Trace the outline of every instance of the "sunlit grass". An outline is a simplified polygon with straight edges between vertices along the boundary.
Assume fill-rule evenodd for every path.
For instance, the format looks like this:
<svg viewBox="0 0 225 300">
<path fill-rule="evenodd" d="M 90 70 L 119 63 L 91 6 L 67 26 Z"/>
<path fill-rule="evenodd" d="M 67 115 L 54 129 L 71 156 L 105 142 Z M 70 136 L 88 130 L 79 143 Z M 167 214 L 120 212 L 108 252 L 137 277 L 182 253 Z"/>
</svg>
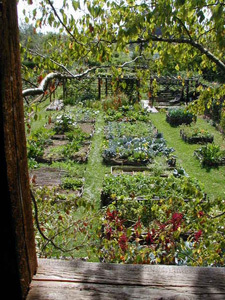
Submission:
<svg viewBox="0 0 225 300">
<path fill-rule="evenodd" d="M 180 127 L 175 128 L 170 126 L 166 121 L 165 113 L 158 113 L 156 114 L 152 114 L 151 117 L 153 123 L 164 136 L 168 144 L 168 146 L 172 147 L 176 150 L 175 154 L 177 157 L 177 161 L 183 166 L 185 170 L 189 175 L 194 177 L 198 180 L 204 185 L 204 189 L 208 196 L 213 198 L 219 196 L 225 198 L 225 166 L 221 166 L 217 168 L 212 168 L 209 170 L 202 168 L 199 161 L 193 156 L 194 150 L 198 149 L 201 145 L 190 144 L 186 143 L 181 139 L 180 134 Z M 219 145 L 225 149 L 225 141 L 221 133 L 204 120 L 198 116 L 197 124 L 201 129 L 205 129 L 214 135 L 214 140 L 215 144 Z"/>
</svg>

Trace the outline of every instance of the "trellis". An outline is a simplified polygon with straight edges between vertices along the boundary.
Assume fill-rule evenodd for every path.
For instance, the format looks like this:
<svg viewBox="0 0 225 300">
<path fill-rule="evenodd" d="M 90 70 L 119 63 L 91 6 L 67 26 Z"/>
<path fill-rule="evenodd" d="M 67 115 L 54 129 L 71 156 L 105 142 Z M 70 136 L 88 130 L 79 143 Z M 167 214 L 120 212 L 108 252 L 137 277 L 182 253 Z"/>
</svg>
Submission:
<svg viewBox="0 0 225 300">
<path fill-rule="evenodd" d="M 175 99 L 176 97 L 178 101 L 190 102 L 193 98 L 193 95 L 197 96 L 197 88 L 200 83 L 198 78 L 189 78 L 183 79 L 173 76 L 160 76 L 154 75 L 147 79 L 149 83 L 148 94 L 148 100 L 152 100 L 156 102 L 164 102 Z M 141 83 L 141 79 L 134 75 L 125 75 L 120 77 L 115 80 L 112 75 L 106 74 L 102 74 L 95 76 L 87 76 L 81 80 L 89 79 L 91 82 L 91 86 L 95 88 L 100 101 L 103 97 L 107 97 L 113 95 L 116 91 L 120 89 L 123 82 L 127 83 L 126 84 L 126 91 L 129 91 L 131 93 L 136 94 L 136 99 L 140 99 Z M 153 81 L 155 80 L 159 86 L 160 85 L 164 87 L 164 91 L 159 92 L 157 96 L 153 98 Z M 63 98 L 65 99 L 67 96 L 67 81 L 69 80 L 63 79 Z M 171 88 L 172 86 L 175 92 L 171 92 Z M 114 89 L 113 90 L 113 85 L 116 85 Z"/>
</svg>

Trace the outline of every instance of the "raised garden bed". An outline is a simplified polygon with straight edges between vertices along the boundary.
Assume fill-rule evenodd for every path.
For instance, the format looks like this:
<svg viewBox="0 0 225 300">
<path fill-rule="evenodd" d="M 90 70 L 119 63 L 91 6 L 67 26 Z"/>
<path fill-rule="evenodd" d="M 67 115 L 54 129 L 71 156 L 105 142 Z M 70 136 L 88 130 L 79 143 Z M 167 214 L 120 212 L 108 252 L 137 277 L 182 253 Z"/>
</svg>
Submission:
<svg viewBox="0 0 225 300">
<path fill-rule="evenodd" d="M 182 197 L 186 201 L 190 201 L 197 196 L 203 199 L 205 196 L 200 187 L 194 181 L 189 178 L 184 176 L 176 177 L 171 175 L 169 176 L 159 176 L 161 175 L 154 176 L 154 174 L 138 172 L 134 174 L 120 174 L 119 176 L 109 175 L 105 177 L 103 184 L 103 188 L 101 196 L 102 206 L 106 206 L 115 201 L 144 200 L 150 201 L 155 200 L 165 200 L 171 197 Z"/>
<path fill-rule="evenodd" d="M 162 137 L 162 134 L 158 133 L 158 131 L 155 127 L 151 122 L 135 121 L 137 122 L 117 122 L 113 121 L 115 122 L 108 122 L 104 130 L 105 138 L 106 140 L 113 139 L 119 137 L 123 137 L 142 138 L 146 137 L 149 138 L 153 138 L 158 137 L 158 138 Z"/>
<path fill-rule="evenodd" d="M 195 121 L 195 116 L 184 108 L 175 108 L 177 109 L 172 108 L 174 109 L 169 109 L 166 115 L 166 120 L 170 125 L 175 127 L 183 124 L 188 125 Z"/>
<path fill-rule="evenodd" d="M 180 131 L 180 135 L 182 139 L 186 142 L 190 144 L 201 144 L 212 143 L 214 139 L 213 135 L 204 130 L 201 130 L 197 128 L 188 128 L 184 129 L 181 129 Z"/>
<path fill-rule="evenodd" d="M 129 166 L 125 165 L 127 166 L 112 166 L 111 169 L 111 174 L 117 176 L 121 175 L 122 174 L 128 174 L 133 175 L 138 172 L 141 172 L 149 174 L 154 172 L 154 166 Z M 174 168 L 170 167 L 166 168 L 161 175 L 160 173 L 160 177 L 168 177 L 174 170 Z"/>
<path fill-rule="evenodd" d="M 94 133 L 95 129 L 94 123 L 84 123 L 84 122 L 77 124 L 70 115 L 66 114 L 56 118 L 55 121 L 50 120 L 50 121 L 45 128 L 40 129 L 36 132 L 29 138 L 28 145 L 28 157 L 35 159 L 37 162 L 46 163 L 51 163 L 57 161 L 64 161 L 70 159 L 74 161 L 82 163 L 87 162 L 90 149 L 91 140 L 90 140 Z"/>
<path fill-rule="evenodd" d="M 166 142 L 161 133 L 155 128 L 151 122 L 137 121 L 133 123 L 127 122 L 109 122 L 105 128 L 105 138 L 103 144 L 103 149 L 102 154 L 104 163 L 111 165 L 122 165 L 139 166 L 146 165 L 152 162 L 157 155 L 163 155 L 167 156 L 175 150 L 166 146 Z"/>
<path fill-rule="evenodd" d="M 225 150 L 221 150 L 219 146 L 212 144 L 208 144 L 205 146 L 201 146 L 203 147 L 194 151 L 194 155 L 201 163 L 203 167 L 214 167 L 221 166 L 225 165 Z"/>
<path fill-rule="evenodd" d="M 125 137 L 110 139 L 108 140 L 103 150 L 103 160 L 106 164 L 115 165 L 130 165 L 137 166 L 146 165 L 152 162 L 154 158 L 158 155 L 163 155 L 167 156 L 175 150 L 166 146 L 166 141 L 162 138 L 135 138 L 129 137 L 123 136 Z"/>
<path fill-rule="evenodd" d="M 54 168 L 47 166 L 46 166 L 36 169 L 30 171 L 30 181 L 34 189 L 46 187 L 52 189 L 54 189 L 55 193 L 61 194 L 60 195 L 59 200 L 66 199 L 67 195 L 71 194 L 77 198 L 82 196 L 83 192 L 84 179 L 82 178 L 68 177 L 68 172 L 62 169 L 58 168 Z M 61 196 L 64 195 L 64 198 Z M 47 201 L 48 197 L 46 197 Z"/>
<path fill-rule="evenodd" d="M 148 172 L 151 170 L 147 167 L 141 166 L 140 167 L 136 166 L 112 166 L 111 169 L 111 174 L 115 175 L 126 174 L 133 174 L 137 172 Z"/>
<path fill-rule="evenodd" d="M 136 107 L 132 105 L 123 105 L 120 107 L 116 109 L 108 108 L 105 112 L 105 118 L 104 116 L 105 121 L 110 121 L 127 122 L 131 122 L 142 121 L 146 122 L 150 121 L 149 111 L 148 113 L 145 109 L 141 109 L 141 108 L 140 104 L 136 104 L 135 103 Z"/>
<path fill-rule="evenodd" d="M 86 142 L 86 144 L 75 146 L 74 150 L 71 151 L 69 148 L 65 148 L 69 145 L 69 141 L 63 140 L 54 140 L 52 145 L 49 146 L 44 149 L 44 152 L 42 156 L 36 157 L 36 161 L 40 163 L 46 163 L 50 164 L 54 162 L 60 162 L 68 160 L 68 159 L 74 161 L 74 162 L 85 163 L 87 162 L 89 153 L 90 151 L 90 142 Z"/>
</svg>

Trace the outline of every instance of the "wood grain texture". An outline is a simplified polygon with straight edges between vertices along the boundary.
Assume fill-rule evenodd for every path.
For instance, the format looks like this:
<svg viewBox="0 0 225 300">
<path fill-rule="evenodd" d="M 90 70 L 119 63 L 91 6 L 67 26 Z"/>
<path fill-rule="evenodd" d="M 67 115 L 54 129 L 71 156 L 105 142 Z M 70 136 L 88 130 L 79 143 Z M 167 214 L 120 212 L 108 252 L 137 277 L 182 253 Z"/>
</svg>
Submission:
<svg viewBox="0 0 225 300">
<path fill-rule="evenodd" d="M 50 299 L 149 299 L 225 299 L 225 268 L 180 267 L 176 266 L 150 265 L 128 265 L 114 264 L 92 263 L 84 262 L 79 260 L 75 261 L 68 261 L 40 259 L 38 271 L 33 279 L 27 300 Z"/>
<path fill-rule="evenodd" d="M 1 238 L 2 242 L 1 253 L 1 269 L 4 275 L 2 285 L 2 294 L 7 294 L 7 299 L 13 299 L 11 295 L 15 290 L 17 299 L 24 299 L 26 295 L 31 280 L 36 270 L 36 255 L 31 201 L 27 161 L 26 140 L 24 118 L 21 77 L 20 70 L 21 70 L 19 40 L 19 34 L 17 18 L 17 0 L 1 0 L 0 3 L 0 155 L 1 177 L 1 209 L 2 215 L 1 222 Z M 8 288 L 9 282 L 12 288 Z"/>
</svg>

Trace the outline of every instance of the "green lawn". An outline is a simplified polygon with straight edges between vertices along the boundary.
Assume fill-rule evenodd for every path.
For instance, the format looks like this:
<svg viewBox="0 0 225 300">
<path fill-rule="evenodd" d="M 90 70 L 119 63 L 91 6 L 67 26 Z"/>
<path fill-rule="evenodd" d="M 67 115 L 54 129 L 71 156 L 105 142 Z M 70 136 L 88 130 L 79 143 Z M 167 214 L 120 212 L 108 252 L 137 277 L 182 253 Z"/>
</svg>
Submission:
<svg viewBox="0 0 225 300">
<path fill-rule="evenodd" d="M 182 165 L 186 172 L 191 176 L 195 177 L 200 182 L 204 185 L 204 189 L 208 196 L 212 197 L 217 197 L 219 196 L 225 198 L 225 166 L 221 166 L 218 168 L 214 168 L 207 170 L 201 167 L 199 161 L 193 156 L 194 150 L 200 147 L 200 145 L 191 145 L 184 142 L 180 137 L 180 127 L 175 128 L 170 126 L 166 121 L 165 113 L 158 113 L 156 114 L 152 114 L 151 117 L 153 123 L 159 131 L 163 133 L 165 139 L 167 140 L 168 146 L 175 148 L 175 154 L 180 165 Z M 206 129 L 211 132 L 214 136 L 214 142 L 220 146 L 225 149 L 225 141 L 222 136 L 217 130 L 204 120 L 199 117 L 197 121 L 197 125 L 201 128 Z"/>
</svg>

